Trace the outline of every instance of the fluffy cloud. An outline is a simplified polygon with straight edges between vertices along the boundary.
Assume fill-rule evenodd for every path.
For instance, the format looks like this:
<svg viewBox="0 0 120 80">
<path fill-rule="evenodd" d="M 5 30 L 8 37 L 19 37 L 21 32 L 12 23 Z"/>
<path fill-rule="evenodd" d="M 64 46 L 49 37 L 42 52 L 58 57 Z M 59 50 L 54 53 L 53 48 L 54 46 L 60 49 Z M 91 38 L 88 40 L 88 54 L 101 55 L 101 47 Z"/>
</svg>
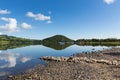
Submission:
<svg viewBox="0 0 120 80">
<path fill-rule="evenodd" d="M 2 35 L 1 31 L 0 34 L 1 35 Z"/>
<path fill-rule="evenodd" d="M 28 29 L 33 27 L 31 25 L 24 22 L 21 24 L 21 27 L 24 29 Z"/>
<path fill-rule="evenodd" d="M 0 14 L 10 14 L 11 12 L 6 9 L 4 10 L 0 9 Z"/>
<path fill-rule="evenodd" d="M 103 1 L 107 4 L 111 4 L 115 2 L 117 0 L 105 0 Z"/>
<path fill-rule="evenodd" d="M 36 14 L 35 14 L 31 12 L 27 12 L 26 16 L 27 14 L 27 16 L 35 19 L 35 20 L 44 21 L 51 21 L 51 17 L 49 16 L 45 16 L 45 15 L 40 13 Z"/>
<path fill-rule="evenodd" d="M 50 21 L 47 21 L 48 24 L 53 22 L 49 20 Z"/>
<path fill-rule="evenodd" d="M 17 20 L 14 18 L 8 18 L 2 17 L 1 20 L 8 22 L 7 24 L 3 25 L 0 26 L 0 30 L 10 32 L 18 32 L 19 31 L 17 27 Z"/>
</svg>

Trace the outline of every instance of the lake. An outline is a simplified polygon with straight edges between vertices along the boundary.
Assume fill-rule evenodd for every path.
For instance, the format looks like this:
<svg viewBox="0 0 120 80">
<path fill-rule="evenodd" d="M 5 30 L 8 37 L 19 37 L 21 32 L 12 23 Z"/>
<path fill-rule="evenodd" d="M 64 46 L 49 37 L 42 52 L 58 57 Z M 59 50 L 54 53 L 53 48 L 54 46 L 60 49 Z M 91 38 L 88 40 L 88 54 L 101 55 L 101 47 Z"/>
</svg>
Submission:
<svg viewBox="0 0 120 80">
<path fill-rule="evenodd" d="M 29 46 L 26 46 L 17 48 L 17 47 L 12 49 L 8 49 L 10 48 L 4 50 L 0 50 L 0 77 L 1 79 L 6 77 L 6 76 L 10 74 L 15 75 L 13 74 L 18 74 L 28 69 L 40 64 L 43 65 L 47 64 L 45 62 L 40 60 L 39 58 L 43 56 L 71 56 L 71 55 L 79 53 L 85 51 L 83 52 L 89 51 L 93 51 L 93 47 L 94 49 L 94 51 L 101 50 L 104 48 L 108 48 L 110 47 L 100 46 L 84 46 L 74 45 L 68 46 L 64 48 L 58 49 L 54 48 L 46 47 L 42 45 L 33 45 Z"/>
</svg>

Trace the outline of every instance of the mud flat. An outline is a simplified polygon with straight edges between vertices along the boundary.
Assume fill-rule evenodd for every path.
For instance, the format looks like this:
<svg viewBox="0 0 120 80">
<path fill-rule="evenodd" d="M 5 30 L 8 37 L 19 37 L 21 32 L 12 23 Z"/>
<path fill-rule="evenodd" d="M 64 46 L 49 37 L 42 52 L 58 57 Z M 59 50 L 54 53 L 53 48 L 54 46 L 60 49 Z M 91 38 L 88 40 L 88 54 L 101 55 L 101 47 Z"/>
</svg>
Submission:
<svg viewBox="0 0 120 80">
<path fill-rule="evenodd" d="M 70 57 L 60 57 L 46 56 L 39 59 L 41 59 L 46 61 L 49 63 L 45 66 L 43 66 L 39 65 L 33 68 L 28 70 L 22 74 L 14 76 L 8 76 L 8 79 L 11 80 L 120 80 L 120 48 L 114 48 L 110 49 L 101 51 L 93 52 L 87 52 L 79 53 Z"/>
</svg>

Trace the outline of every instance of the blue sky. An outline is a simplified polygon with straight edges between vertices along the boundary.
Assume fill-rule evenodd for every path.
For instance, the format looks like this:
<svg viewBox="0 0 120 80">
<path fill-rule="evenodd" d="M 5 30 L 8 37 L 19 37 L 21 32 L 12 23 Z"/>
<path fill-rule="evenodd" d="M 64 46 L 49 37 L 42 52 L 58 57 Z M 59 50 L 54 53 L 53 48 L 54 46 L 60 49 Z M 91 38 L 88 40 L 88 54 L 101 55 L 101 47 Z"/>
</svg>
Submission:
<svg viewBox="0 0 120 80">
<path fill-rule="evenodd" d="M 44 38 L 59 34 L 64 35 L 68 37 L 73 39 L 88 38 L 120 38 L 120 0 L 11 0 L 0 0 L 0 34 L 5 34 L 15 36 L 28 38 L 35 39 L 44 39 Z"/>
</svg>

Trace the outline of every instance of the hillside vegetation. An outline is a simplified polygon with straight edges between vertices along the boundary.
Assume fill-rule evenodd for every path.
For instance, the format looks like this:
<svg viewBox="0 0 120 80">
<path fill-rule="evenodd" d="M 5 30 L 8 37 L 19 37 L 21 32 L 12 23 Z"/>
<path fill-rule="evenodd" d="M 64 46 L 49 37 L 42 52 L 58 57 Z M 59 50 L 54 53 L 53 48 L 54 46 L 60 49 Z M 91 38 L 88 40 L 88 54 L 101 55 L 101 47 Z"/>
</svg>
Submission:
<svg viewBox="0 0 120 80">
<path fill-rule="evenodd" d="M 58 50 L 64 49 L 73 44 L 74 40 L 68 38 L 62 35 L 57 35 L 50 37 L 43 40 L 42 41 L 42 45 L 52 48 Z"/>
<path fill-rule="evenodd" d="M 0 45 L 4 45 L 13 44 L 30 44 L 41 43 L 41 41 L 39 40 L 34 40 L 22 38 L 11 36 L 4 35 L 0 35 Z"/>
<path fill-rule="evenodd" d="M 64 42 L 73 42 L 73 40 L 66 37 L 62 35 L 56 35 L 45 39 L 44 38 L 42 42 L 48 42 L 52 43 L 53 41 L 53 43 Z"/>
<path fill-rule="evenodd" d="M 43 44 L 41 45 L 52 48 L 56 50 L 61 50 L 66 48 L 71 45 L 75 44 L 80 45 L 85 45 L 96 46 L 100 46 L 98 45 L 103 46 L 120 46 L 120 39 L 113 38 L 103 39 L 80 39 L 75 41 L 66 37 L 62 35 L 57 35 L 41 40 L 37 40 L 22 38 L 12 36 L 4 35 L 0 35 L 0 50 L 9 49 L 13 48 L 26 46 L 31 45 L 39 45 Z"/>
<path fill-rule="evenodd" d="M 120 39 L 113 38 L 110 38 L 106 39 L 80 39 L 74 42 L 77 44 L 82 45 L 96 45 L 94 46 L 98 45 L 111 46 L 119 46 L 120 44 Z"/>
</svg>

